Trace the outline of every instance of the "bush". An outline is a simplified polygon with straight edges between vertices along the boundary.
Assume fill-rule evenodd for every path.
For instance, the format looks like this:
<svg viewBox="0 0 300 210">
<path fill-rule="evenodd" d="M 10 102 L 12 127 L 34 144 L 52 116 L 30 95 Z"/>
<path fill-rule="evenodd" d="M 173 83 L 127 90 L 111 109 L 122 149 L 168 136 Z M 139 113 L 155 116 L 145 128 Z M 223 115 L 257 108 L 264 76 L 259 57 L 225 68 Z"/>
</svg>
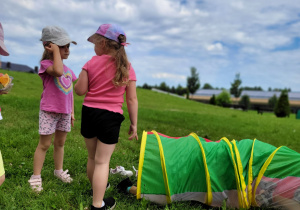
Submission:
<svg viewBox="0 0 300 210">
<path fill-rule="evenodd" d="M 239 100 L 239 106 L 240 104 L 243 108 L 243 110 L 248 110 L 249 109 L 251 104 L 250 103 L 250 99 L 248 95 L 243 95 L 241 98 L 240 102 Z"/>
<path fill-rule="evenodd" d="M 215 95 L 213 94 L 209 101 L 209 104 L 216 105 L 217 103 Z"/>
<path fill-rule="evenodd" d="M 284 91 L 282 91 L 278 101 L 276 104 L 274 112 L 277 117 L 284 117 L 289 116 L 290 112 L 290 107 L 289 102 L 288 93 L 285 89 Z"/>
<path fill-rule="evenodd" d="M 152 89 L 152 87 L 146 83 L 144 83 L 142 87 L 144 89 Z"/>
<path fill-rule="evenodd" d="M 278 100 L 276 94 L 275 94 L 270 98 L 269 99 L 268 104 L 270 108 L 275 109 L 276 105 Z"/>
<path fill-rule="evenodd" d="M 217 96 L 216 100 L 216 104 L 219 106 L 223 106 L 224 107 L 229 104 L 231 104 L 231 97 L 229 93 L 230 92 L 228 92 L 225 90 L 224 90 Z"/>
</svg>

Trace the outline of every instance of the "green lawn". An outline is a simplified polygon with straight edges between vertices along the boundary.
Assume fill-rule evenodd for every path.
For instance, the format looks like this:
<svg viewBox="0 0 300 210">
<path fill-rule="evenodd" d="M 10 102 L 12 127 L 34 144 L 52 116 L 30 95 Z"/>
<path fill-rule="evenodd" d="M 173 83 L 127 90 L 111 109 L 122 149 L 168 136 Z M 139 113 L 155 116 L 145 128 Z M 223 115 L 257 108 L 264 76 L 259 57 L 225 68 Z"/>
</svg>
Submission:
<svg viewBox="0 0 300 210">
<path fill-rule="evenodd" d="M 38 195 L 32 192 L 27 181 L 32 174 L 33 160 L 33 155 L 39 140 L 38 127 L 39 102 L 42 89 L 42 83 L 38 75 L 0 70 L 1 73 L 8 73 L 14 77 L 12 90 L 9 94 L 0 96 L 0 103 L 3 119 L 0 123 L 0 147 L 4 161 L 6 173 L 6 180 L 0 188 L 0 209 L 85 209 L 92 203 L 92 198 L 89 194 L 90 185 L 86 176 L 86 165 L 87 153 L 83 139 L 80 133 L 81 105 L 84 97 L 75 96 L 75 115 L 76 119 L 75 126 L 69 134 L 65 146 L 64 170 L 68 168 L 74 180 L 73 184 L 63 184 L 53 176 L 54 167 L 52 154 L 53 147 L 49 148 L 42 173 L 44 191 Z M 257 139 L 278 146 L 285 145 L 300 153 L 300 120 L 296 120 L 294 114 L 287 118 L 276 118 L 273 113 L 266 113 L 259 115 L 253 111 L 244 112 L 208 105 L 142 89 L 138 89 L 139 111 L 138 129 L 139 141 L 127 141 L 128 136 L 129 120 L 126 104 L 124 104 L 124 115 L 126 119 L 121 126 L 120 140 L 112 157 L 110 167 L 114 168 L 118 165 L 122 165 L 127 169 L 132 169 L 132 166 L 138 167 L 140 143 L 143 130 L 149 131 L 153 130 L 171 136 L 184 136 L 194 132 L 200 136 L 215 140 L 226 137 L 230 140 Z M 117 175 L 110 175 L 109 180 L 112 186 L 105 195 L 115 197 L 117 201 L 116 209 L 199 209 L 199 206 L 193 206 L 189 203 L 176 203 L 166 206 L 160 207 L 143 200 L 136 200 L 135 197 L 119 194 L 114 188 L 123 177 Z"/>
</svg>

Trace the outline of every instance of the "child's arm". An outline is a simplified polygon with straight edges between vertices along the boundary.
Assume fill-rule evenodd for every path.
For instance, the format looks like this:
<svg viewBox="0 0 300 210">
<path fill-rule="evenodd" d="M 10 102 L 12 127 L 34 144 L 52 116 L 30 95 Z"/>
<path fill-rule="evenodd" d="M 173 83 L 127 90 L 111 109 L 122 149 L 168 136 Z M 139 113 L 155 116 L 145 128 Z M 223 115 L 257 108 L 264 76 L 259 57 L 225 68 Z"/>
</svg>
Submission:
<svg viewBox="0 0 300 210">
<path fill-rule="evenodd" d="M 58 77 L 62 76 L 64 71 L 63 68 L 63 64 L 59 49 L 59 48 L 56 44 L 50 43 L 49 45 L 45 46 L 45 49 L 49 51 L 49 52 L 53 54 L 53 66 L 49 66 L 46 71 L 49 74 L 53 76 Z"/>
<path fill-rule="evenodd" d="M 138 108 L 138 103 L 136 91 L 136 82 L 134 81 L 129 81 L 129 84 L 126 89 L 126 97 L 127 107 L 131 123 L 128 134 L 132 136 L 129 137 L 129 140 L 135 139 L 138 140 L 137 130 L 137 126 Z"/>
<path fill-rule="evenodd" d="M 88 90 L 88 74 L 86 70 L 82 69 L 81 74 L 80 72 L 79 78 L 77 82 L 74 87 L 76 94 L 80 96 L 85 95 Z"/>
</svg>

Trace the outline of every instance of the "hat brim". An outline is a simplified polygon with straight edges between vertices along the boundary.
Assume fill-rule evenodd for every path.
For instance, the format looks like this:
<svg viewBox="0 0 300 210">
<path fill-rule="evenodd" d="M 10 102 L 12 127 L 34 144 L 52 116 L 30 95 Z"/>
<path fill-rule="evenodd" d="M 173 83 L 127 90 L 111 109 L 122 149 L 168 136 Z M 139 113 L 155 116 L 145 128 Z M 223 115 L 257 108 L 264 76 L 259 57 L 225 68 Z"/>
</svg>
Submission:
<svg viewBox="0 0 300 210">
<path fill-rule="evenodd" d="M 70 43 L 72 43 L 76 45 L 77 45 L 77 42 L 69 40 L 63 41 L 64 40 L 60 40 L 56 41 L 50 41 L 59 46 L 64 46 Z"/>
<path fill-rule="evenodd" d="M 86 40 L 92 43 L 94 43 L 95 39 L 98 35 L 96 33 L 92 35 Z"/>
<path fill-rule="evenodd" d="M 58 40 L 44 40 L 40 39 L 40 41 L 46 42 L 45 41 L 47 42 L 48 41 L 53 43 L 59 46 L 64 46 L 70 43 L 72 43 L 76 45 L 77 45 L 77 42 L 69 40 L 70 39 Z"/>
<path fill-rule="evenodd" d="M 0 40 L 0 54 L 4 56 L 8 56 L 9 55 L 8 51 L 5 46 L 3 41 Z"/>
</svg>

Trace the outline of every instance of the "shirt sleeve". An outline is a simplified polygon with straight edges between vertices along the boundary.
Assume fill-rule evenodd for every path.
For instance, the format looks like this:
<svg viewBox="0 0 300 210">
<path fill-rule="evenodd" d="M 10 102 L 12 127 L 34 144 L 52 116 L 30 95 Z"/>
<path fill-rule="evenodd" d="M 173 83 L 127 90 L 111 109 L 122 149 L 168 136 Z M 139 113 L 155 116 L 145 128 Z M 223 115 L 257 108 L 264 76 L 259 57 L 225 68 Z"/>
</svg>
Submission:
<svg viewBox="0 0 300 210">
<path fill-rule="evenodd" d="M 82 68 L 83 70 L 88 71 L 88 65 L 89 61 L 87 62 L 86 62 L 84 66 Z"/>
<path fill-rule="evenodd" d="M 40 65 L 41 65 L 38 73 L 40 76 L 46 73 L 46 71 L 48 67 L 53 65 L 53 61 L 49 60 L 45 60 L 41 61 Z"/>
<path fill-rule="evenodd" d="M 130 65 L 129 76 L 129 80 L 133 81 L 137 81 L 136 76 L 134 69 L 133 70 L 131 63 Z"/>
</svg>

